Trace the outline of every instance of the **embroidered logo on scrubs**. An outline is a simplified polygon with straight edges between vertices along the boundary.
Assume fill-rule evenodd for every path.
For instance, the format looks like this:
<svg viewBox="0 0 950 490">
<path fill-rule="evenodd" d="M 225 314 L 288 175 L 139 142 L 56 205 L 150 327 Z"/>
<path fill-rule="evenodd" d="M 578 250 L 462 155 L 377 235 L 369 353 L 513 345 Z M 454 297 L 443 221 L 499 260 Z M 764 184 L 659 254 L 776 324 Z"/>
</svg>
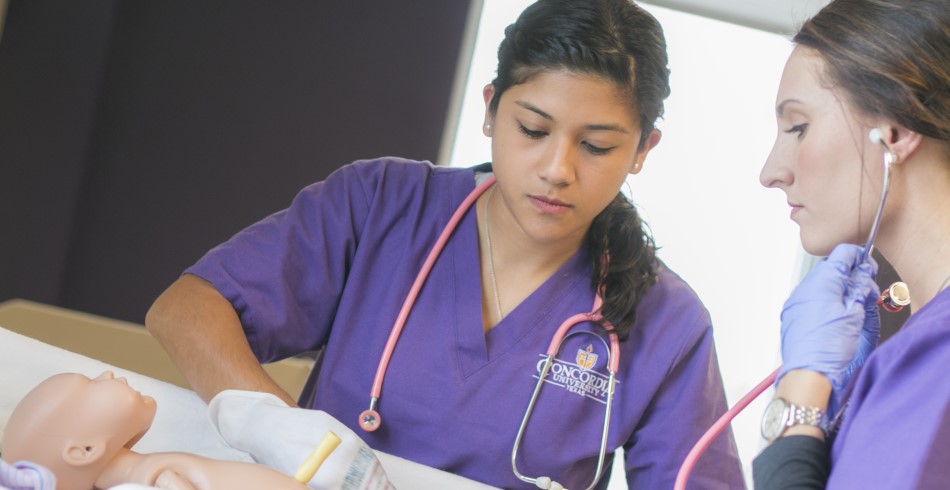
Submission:
<svg viewBox="0 0 950 490">
<path fill-rule="evenodd" d="M 584 370 L 588 370 L 597 362 L 598 355 L 592 352 L 593 348 L 592 344 L 589 344 L 586 349 L 578 349 L 576 358 L 577 366 Z"/>
<path fill-rule="evenodd" d="M 602 358 L 591 345 L 587 347 L 578 349 L 574 359 L 554 359 L 546 377 L 545 381 L 549 386 L 562 388 L 566 391 L 602 404 L 606 404 L 609 376 L 597 370 L 605 370 L 606 366 L 598 366 L 597 361 Z M 539 360 L 536 364 L 536 370 L 532 377 L 537 380 L 545 363 L 546 355 L 540 353 Z"/>
</svg>

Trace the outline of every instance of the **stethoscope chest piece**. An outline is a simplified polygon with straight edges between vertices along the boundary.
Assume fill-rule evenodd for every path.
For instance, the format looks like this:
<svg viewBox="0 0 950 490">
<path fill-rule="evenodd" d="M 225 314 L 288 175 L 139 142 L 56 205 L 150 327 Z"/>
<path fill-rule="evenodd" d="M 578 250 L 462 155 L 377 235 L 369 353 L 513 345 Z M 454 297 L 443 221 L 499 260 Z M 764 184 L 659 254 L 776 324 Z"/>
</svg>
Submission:
<svg viewBox="0 0 950 490">
<path fill-rule="evenodd" d="M 360 417 L 359 424 L 361 428 L 368 432 L 373 432 L 379 427 L 380 423 L 380 418 L 378 413 L 374 410 L 366 410 L 361 413 Z"/>
<path fill-rule="evenodd" d="M 552 481 L 549 477 L 538 477 L 535 484 L 539 489 L 554 490 L 564 490 L 564 487 L 556 481 Z"/>
<path fill-rule="evenodd" d="M 378 397 L 371 397 L 370 407 L 359 414 L 358 424 L 365 432 L 373 432 L 379 428 L 381 424 L 381 417 L 376 408 L 378 401 Z"/>
<path fill-rule="evenodd" d="M 881 306 L 886 310 L 893 313 L 900 312 L 906 306 L 910 304 L 911 300 L 908 286 L 902 282 L 896 282 L 883 291 L 876 303 Z"/>
</svg>

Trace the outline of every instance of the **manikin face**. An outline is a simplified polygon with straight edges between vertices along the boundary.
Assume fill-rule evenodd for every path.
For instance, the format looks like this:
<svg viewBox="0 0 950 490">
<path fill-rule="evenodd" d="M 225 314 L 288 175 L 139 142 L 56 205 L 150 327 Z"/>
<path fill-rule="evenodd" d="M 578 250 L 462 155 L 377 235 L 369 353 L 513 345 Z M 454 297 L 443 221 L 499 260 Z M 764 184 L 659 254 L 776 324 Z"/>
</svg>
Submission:
<svg viewBox="0 0 950 490">
<path fill-rule="evenodd" d="M 4 457 L 34 461 L 49 468 L 58 475 L 69 475 L 72 485 L 63 488 L 76 488 L 75 484 L 84 478 L 93 478 L 122 447 L 130 447 L 142 437 L 148 429 L 156 412 L 155 401 L 130 388 L 124 378 L 116 378 L 110 371 L 92 379 L 77 373 L 57 374 L 43 381 L 22 399 L 12 413 L 3 435 Z"/>
<path fill-rule="evenodd" d="M 130 447 L 142 437 L 150 426 L 156 412 L 156 404 L 154 399 L 143 395 L 129 386 L 125 378 L 116 378 L 112 372 L 107 371 L 93 379 L 77 374 L 64 375 L 60 387 L 63 396 L 68 396 L 71 410 L 70 418 L 77 427 L 77 431 L 81 430 L 108 437 L 126 447 Z"/>
<path fill-rule="evenodd" d="M 824 62 L 812 49 L 797 46 L 787 61 L 778 92 L 776 108 L 778 131 L 775 143 L 760 175 L 763 186 L 778 188 L 785 192 L 791 211 L 791 219 L 800 225 L 800 237 L 805 250 L 812 255 L 828 255 L 837 244 L 845 242 L 863 245 L 867 238 L 880 196 L 883 176 L 882 151 L 879 145 L 869 142 L 868 133 L 873 126 L 861 122 L 846 100 L 827 86 L 821 78 Z"/>
<path fill-rule="evenodd" d="M 102 419 L 109 421 L 105 418 L 107 414 L 118 432 L 132 434 L 132 438 L 124 445 L 129 448 L 141 438 L 152 424 L 156 410 L 155 399 L 149 396 L 145 396 L 130 387 L 125 378 L 117 378 L 109 370 L 88 381 L 85 388 L 87 391 L 86 398 L 91 408 L 100 411 Z"/>
<path fill-rule="evenodd" d="M 559 70 L 542 72 L 524 83 L 512 86 L 502 94 L 495 115 L 486 109 L 486 122 L 492 126 L 484 132 L 492 138 L 493 169 L 498 179 L 498 190 L 502 195 L 512 223 L 531 240 L 539 244 L 550 244 L 566 239 L 572 242 L 582 240 L 592 221 L 618 193 L 627 175 L 638 172 L 648 152 L 659 140 L 659 132 L 654 132 L 642 151 L 637 151 L 641 132 L 638 116 L 613 82 L 592 76 Z M 486 106 L 495 92 L 490 84 L 484 91 Z"/>
</svg>

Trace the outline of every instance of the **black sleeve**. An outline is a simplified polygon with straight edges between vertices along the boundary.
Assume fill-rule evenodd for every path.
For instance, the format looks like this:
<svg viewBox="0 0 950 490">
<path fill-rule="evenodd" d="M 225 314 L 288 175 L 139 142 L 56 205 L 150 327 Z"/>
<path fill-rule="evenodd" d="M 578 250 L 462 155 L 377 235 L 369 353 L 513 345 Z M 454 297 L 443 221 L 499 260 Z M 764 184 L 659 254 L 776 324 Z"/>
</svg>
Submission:
<svg viewBox="0 0 950 490">
<path fill-rule="evenodd" d="M 754 488 L 758 490 L 793 489 L 824 489 L 830 472 L 830 458 L 828 444 L 814 437 L 800 435 L 780 438 L 765 449 L 754 459 L 752 464 Z"/>
</svg>

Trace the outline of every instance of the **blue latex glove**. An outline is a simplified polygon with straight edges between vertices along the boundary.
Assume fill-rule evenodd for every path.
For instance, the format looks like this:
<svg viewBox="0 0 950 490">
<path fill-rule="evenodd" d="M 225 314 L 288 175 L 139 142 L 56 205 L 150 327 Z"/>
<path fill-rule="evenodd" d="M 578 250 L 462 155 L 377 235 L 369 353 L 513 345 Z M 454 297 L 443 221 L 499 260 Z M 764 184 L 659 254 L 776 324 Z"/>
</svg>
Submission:
<svg viewBox="0 0 950 490">
<path fill-rule="evenodd" d="M 858 341 L 858 345 L 854 358 L 844 373 L 843 386 L 847 387 L 851 378 L 864 363 L 867 358 L 876 347 L 878 343 L 880 334 L 880 316 L 877 300 L 881 295 L 875 282 L 873 288 L 863 302 L 865 311 L 865 320 Z M 873 280 L 877 270 L 877 265 L 871 258 L 870 261 L 873 265 L 866 263 L 860 265 L 858 273 L 870 275 Z"/>
<path fill-rule="evenodd" d="M 777 380 L 792 369 L 805 369 L 820 372 L 829 378 L 833 390 L 828 409 L 829 418 L 834 416 L 844 390 L 854 372 L 860 367 L 877 344 L 880 326 L 876 303 L 878 288 L 874 280 L 878 265 L 871 259 L 865 261 L 863 248 L 855 245 L 843 244 L 837 246 L 828 258 L 817 265 L 794 290 L 783 307 L 781 332 L 783 364 Z"/>
</svg>

